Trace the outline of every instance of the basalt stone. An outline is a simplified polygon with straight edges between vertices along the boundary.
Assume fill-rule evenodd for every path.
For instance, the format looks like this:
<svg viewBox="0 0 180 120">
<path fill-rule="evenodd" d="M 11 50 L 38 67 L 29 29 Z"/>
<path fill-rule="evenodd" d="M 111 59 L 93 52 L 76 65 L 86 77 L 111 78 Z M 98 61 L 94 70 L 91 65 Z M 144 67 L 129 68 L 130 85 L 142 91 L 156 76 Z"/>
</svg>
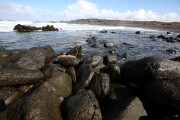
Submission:
<svg viewBox="0 0 180 120">
<path fill-rule="evenodd" d="M 53 25 L 46 25 L 48 26 L 43 26 L 42 29 L 42 31 L 59 31 L 59 29 L 54 27 Z"/>
<path fill-rule="evenodd" d="M 66 70 L 67 69 L 57 64 L 51 64 L 51 63 L 47 65 L 42 69 L 42 72 L 49 78 L 50 78 L 54 75 L 58 74 L 62 72 L 65 72 Z"/>
<path fill-rule="evenodd" d="M 89 85 L 89 87 L 94 93 L 97 98 L 101 97 L 105 97 L 109 92 L 110 86 L 110 79 L 108 74 L 104 73 L 98 73 L 96 74 L 95 74 Z"/>
<path fill-rule="evenodd" d="M 104 57 L 104 63 L 107 64 L 115 64 L 117 62 L 117 58 L 116 54 L 110 54 Z"/>
<path fill-rule="evenodd" d="M 135 34 L 140 34 L 140 31 L 136 31 Z"/>
<path fill-rule="evenodd" d="M 53 46 L 47 45 L 46 46 L 42 46 L 42 48 L 45 50 L 46 56 L 47 61 L 46 59 L 47 62 L 51 61 L 52 58 L 55 57 L 55 52 L 53 48 L 51 47 Z"/>
<path fill-rule="evenodd" d="M 74 56 L 70 55 L 61 55 L 59 56 L 58 57 L 59 63 L 64 66 L 77 66 L 79 63 L 81 61 Z"/>
<path fill-rule="evenodd" d="M 74 86 L 74 90 L 83 89 L 87 87 L 92 79 L 94 75 L 94 71 L 92 70 L 92 66 L 88 64 L 82 64 L 79 68 L 77 72 L 77 80 L 75 85 Z"/>
<path fill-rule="evenodd" d="M 76 93 L 75 95 L 71 96 L 64 100 L 61 107 L 63 118 L 63 119 L 68 120 L 102 120 L 102 117 L 98 102 L 95 96 L 91 90 L 87 90 L 89 91 L 84 91 Z"/>
<path fill-rule="evenodd" d="M 109 93 L 107 97 L 107 99 L 106 103 L 107 101 L 106 105 L 113 106 L 111 105 L 116 105 L 117 103 L 121 103 L 126 99 L 131 96 L 131 92 L 130 88 L 127 87 L 123 85 L 119 84 L 115 84 L 111 83 L 111 88 Z"/>
<path fill-rule="evenodd" d="M 76 72 L 74 67 L 69 67 L 66 71 L 66 73 L 70 75 L 72 79 L 73 83 L 76 83 Z"/>
<path fill-rule="evenodd" d="M 52 77 L 51 79 L 41 84 L 30 91 L 28 92 L 23 96 L 19 99 L 14 102 L 15 103 L 10 104 L 7 110 L 7 116 L 9 120 L 21 120 L 19 119 L 28 120 L 62 120 L 60 109 L 59 107 L 62 101 L 62 97 L 66 97 L 72 94 L 72 81 L 70 76 L 65 73 L 61 73 Z"/>
<path fill-rule="evenodd" d="M 75 47 L 71 49 L 69 49 L 71 50 L 66 53 L 68 55 L 72 55 L 78 57 L 76 58 L 80 58 L 82 55 L 82 46 L 77 46 Z"/>
<path fill-rule="evenodd" d="M 111 82 L 114 82 L 119 83 L 120 81 L 120 73 L 121 73 L 119 65 L 115 64 L 111 64 L 107 65 L 104 69 L 103 67 L 102 71 L 109 74 Z"/>
<path fill-rule="evenodd" d="M 122 65 L 121 68 L 121 78 L 127 82 L 129 81 L 134 83 L 135 84 L 139 85 L 143 85 L 151 82 L 165 79 L 170 80 L 177 79 L 175 78 L 180 78 L 180 63 L 178 62 L 173 61 L 165 58 L 157 57 L 149 57 L 138 60 L 130 61 L 129 61 Z"/>
<path fill-rule="evenodd" d="M 0 90 L 0 99 L 6 100 L 4 99 L 6 99 L 12 95 L 16 92 L 17 92 L 19 91 L 15 88 L 11 87 L 1 87 Z"/>
<path fill-rule="evenodd" d="M 44 79 L 44 76 L 42 72 L 38 70 L 32 70 L 18 69 L 6 68 L 2 68 L 4 69 L 0 69 L 0 87 L 12 86 L 23 85 L 30 84 L 34 84 L 40 82 Z"/>
<path fill-rule="evenodd" d="M 111 108 L 107 112 L 104 117 L 105 120 L 141 120 L 142 117 L 147 116 L 147 114 L 144 108 L 142 103 L 138 97 L 132 97 L 130 98 L 129 98 L 125 100 L 121 103 L 116 104 L 116 105 Z"/>
<path fill-rule="evenodd" d="M 150 100 L 158 105 L 162 108 L 165 108 L 167 112 L 168 110 L 170 114 L 172 111 L 176 111 L 178 114 L 180 111 L 180 86 L 179 88 L 180 84 L 180 79 L 172 80 L 165 80 L 167 79 L 158 81 L 148 84 L 145 88 L 145 96 Z"/>
<path fill-rule="evenodd" d="M 180 56 L 178 57 L 172 58 L 171 60 L 180 62 Z"/>
<path fill-rule="evenodd" d="M 176 38 L 180 38 L 180 34 L 176 36 Z"/>
<path fill-rule="evenodd" d="M 19 32 L 31 32 L 39 30 L 41 30 L 41 28 L 40 27 L 30 26 L 18 24 L 12 29 Z"/>
<path fill-rule="evenodd" d="M 88 57 L 87 63 L 91 64 L 93 68 L 97 66 L 101 63 L 103 62 L 103 57 L 100 55 L 92 55 L 89 59 Z"/>
<path fill-rule="evenodd" d="M 99 32 L 101 33 L 108 33 L 108 31 L 104 30 L 102 31 Z"/>
<path fill-rule="evenodd" d="M 47 53 L 46 52 L 43 48 L 39 47 L 40 48 L 33 48 L 29 50 L 25 51 L 22 51 L 18 53 L 13 55 L 8 59 L 9 65 L 10 67 L 17 68 L 28 69 L 33 70 L 37 70 L 41 68 L 45 65 L 45 61 L 47 57 Z"/>
<path fill-rule="evenodd" d="M 174 49 L 167 49 L 166 51 L 171 54 L 176 54 L 178 52 Z"/>
</svg>

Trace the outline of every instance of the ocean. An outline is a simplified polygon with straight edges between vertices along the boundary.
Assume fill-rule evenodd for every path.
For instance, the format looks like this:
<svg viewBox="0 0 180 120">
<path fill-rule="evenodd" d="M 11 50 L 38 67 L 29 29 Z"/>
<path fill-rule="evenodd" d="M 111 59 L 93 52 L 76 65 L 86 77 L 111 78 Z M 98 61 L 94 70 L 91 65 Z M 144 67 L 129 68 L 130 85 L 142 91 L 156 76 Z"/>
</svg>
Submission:
<svg viewBox="0 0 180 120">
<path fill-rule="evenodd" d="M 169 43 L 160 39 L 152 39 L 148 37 L 151 35 L 166 35 L 166 31 L 161 31 L 149 29 L 136 28 L 117 26 L 90 25 L 84 24 L 75 24 L 61 23 L 43 22 L 21 21 L 0 21 L 0 47 L 3 47 L 9 50 L 18 49 L 28 49 L 33 47 L 37 47 L 47 45 L 51 45 L 57 54 L 59 54 L 63 52 L 67 52 L 70 48 L 77 46 L 83 46 L 83 53 L 86 57 L 92 54 L 100 54 L 104 55 L 108 54 L 108 52 L 113 50 L 116 51 L 118 58 L 121 59 L 124 53 L 129 53 L 129 59 L 137 59 L 141 58 L 155 55 L 156 56 L 160 56 L 168 58 L 172 58 L 180 55 L 180 42 Z M 21 33 L 13 31 L 14 26 L 18 24 L 40 27 L 48 25 L 53 25 L 57 28 L 63 29 L 59 31 L 47 32 L 43 32 L 39 31 L 37 32 L 33 32 Z M 87 39 L 93 36 L 97 37 L 97 48 L 93 48 L 87 43 Z M 104 41 L 115 43 L 115 47 L 109 48 L 105 48 L 103 44 Z M 173 49 L 178 52 L 175 54 L 171 54 L 166 51 L 168 49 Z M 136 31 L 140 31 L 142 34 L 135 34 Z M 108 32 L 106 33 L 101 33 L 102 29 Z M 176 37 L 177 33 L 171 33 Z"/>
</svg>

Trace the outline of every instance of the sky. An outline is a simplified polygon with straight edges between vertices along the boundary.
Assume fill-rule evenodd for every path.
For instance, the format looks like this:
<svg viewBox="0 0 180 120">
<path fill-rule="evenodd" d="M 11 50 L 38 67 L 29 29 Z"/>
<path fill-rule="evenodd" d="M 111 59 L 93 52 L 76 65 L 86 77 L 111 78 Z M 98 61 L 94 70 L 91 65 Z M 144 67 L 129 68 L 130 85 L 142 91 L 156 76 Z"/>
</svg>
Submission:
<svg viewBox="0 0 180 120">
<path fill-rule="evenodd" d="M 127 20 L 148 21 L 152 21 L 175 22 L 180 22 L 180 0 L 0 0 L 0 20 L 20 20 L 43 21 L 51 21 L 72 20 L 86 18 L 112 19 L 121 20 Z"/>
</svg>

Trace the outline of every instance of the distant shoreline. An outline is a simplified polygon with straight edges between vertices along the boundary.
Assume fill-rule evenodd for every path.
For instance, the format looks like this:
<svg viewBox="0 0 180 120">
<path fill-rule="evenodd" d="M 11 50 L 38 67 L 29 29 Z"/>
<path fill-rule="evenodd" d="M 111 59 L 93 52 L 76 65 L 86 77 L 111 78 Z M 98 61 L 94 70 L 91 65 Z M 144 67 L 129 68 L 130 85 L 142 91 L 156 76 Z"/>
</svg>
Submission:
<svg viewBox="0 0 180 120">
<path fill-rule="evenodd" d="M 76 20 L 67 21 L 64 23 L 78 24 L 82 24 L 99 25 L 107 25 L 116 26 L 133 27 L 146 28 L 160 30 L 171 32 L 180 33 L 180 22 L 166 22 L 150 21 L 130 21 L 114 20 L 98 19 L 78 19 Z"/>
</svg>

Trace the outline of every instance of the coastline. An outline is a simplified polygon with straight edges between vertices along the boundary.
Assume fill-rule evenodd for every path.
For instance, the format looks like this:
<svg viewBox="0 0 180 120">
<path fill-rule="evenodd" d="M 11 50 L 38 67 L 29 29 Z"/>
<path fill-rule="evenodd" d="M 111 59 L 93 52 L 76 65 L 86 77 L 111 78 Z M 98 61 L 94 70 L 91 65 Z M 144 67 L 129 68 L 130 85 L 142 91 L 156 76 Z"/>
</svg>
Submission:
<svg viewBox="0 0 180 120">
<path fill-rule="evenodd" d="M 76 19 L 78 20 L 66 21 L 64 22 L 66 23 L 77 24 L 81 24 L 98 25 L 108 25 L 115 26 L 132 27 L 145 28 L 159 30 L 171 32 L 180 33 L 180 23 L 178 22 L 166 22 L 150 21 L 128 21 L 114 20 L 98 19 Z"/>
</svg>

